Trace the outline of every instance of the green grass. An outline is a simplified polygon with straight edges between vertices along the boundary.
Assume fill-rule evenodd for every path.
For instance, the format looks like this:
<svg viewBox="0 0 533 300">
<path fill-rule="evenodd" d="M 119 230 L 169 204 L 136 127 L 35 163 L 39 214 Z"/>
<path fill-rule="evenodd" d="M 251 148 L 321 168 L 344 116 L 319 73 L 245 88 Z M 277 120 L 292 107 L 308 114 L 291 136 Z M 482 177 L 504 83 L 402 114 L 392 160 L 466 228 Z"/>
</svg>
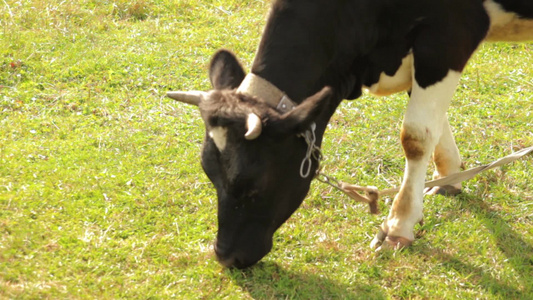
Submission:
<svg viewBox="0 0 533 300">
<path fill-rule="evenodd" d="M 382 202 L 383 215 L 369 216 L 366 207 L 317 182 L 302 206 L 275 236 L 274 250 L 255 267 L 244 271 L 223 269 L 214 258 L 211 245 L 216 233 L 216 196 L 198 161 L 204 129 L 196 108 L 177 104 L 163 97 L 167 89 L 209 89 L 206 67 L 211 55 L 222 46 L 233 50 L 250 67 L 270 2 L 254 0 L 195 1 L 191 0 L 141 0 L 21 1 L 7 0 L 0 2 L 0 299 L 115 299 L 119 298 L 252 299 L 392 299 L 396 298 L 533 299 L 533 177 L 531 156 L 505 167 L 479 175 L 464 184 L 464 193 L 456 198 L 427 197 L 425 201 L 425 222 L 413 247 L 402 251 L 374 252 L 367 246 L 389 208 Z M 484 44 L 468 66 L 449 114 L 467 168 L 486 163 L 532 144 L 533 44 Z M 408 96 L 402 94 L 384 98 L 365 97 L 342 104 L 332 121 L 324 142 L 326 172 L 347 181 L 386 188 L 400 183 L 404 162 L 397 136 Z"/>
</svg>

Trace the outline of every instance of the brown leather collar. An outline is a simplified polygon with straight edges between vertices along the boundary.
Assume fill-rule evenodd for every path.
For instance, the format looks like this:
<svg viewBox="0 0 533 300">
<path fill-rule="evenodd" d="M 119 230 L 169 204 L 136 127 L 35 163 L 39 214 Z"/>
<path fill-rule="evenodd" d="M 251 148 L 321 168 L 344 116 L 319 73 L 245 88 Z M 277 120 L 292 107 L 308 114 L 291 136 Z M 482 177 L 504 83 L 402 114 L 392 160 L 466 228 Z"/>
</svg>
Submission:
<svg viewBox="0 0 533 300">
<path fill-rule="evenodd" d="M 279 89 L 274 85 L 268 81 L 254 74 L 249 73 L 238 88 L 236 93 L 247 94 L 256 97 L 260 99 L 272 107 L 274 107 L 281 113 L 285 113 L 295 108 L 297 104 L 294 103 L 284 92 Z"/>
</svg>

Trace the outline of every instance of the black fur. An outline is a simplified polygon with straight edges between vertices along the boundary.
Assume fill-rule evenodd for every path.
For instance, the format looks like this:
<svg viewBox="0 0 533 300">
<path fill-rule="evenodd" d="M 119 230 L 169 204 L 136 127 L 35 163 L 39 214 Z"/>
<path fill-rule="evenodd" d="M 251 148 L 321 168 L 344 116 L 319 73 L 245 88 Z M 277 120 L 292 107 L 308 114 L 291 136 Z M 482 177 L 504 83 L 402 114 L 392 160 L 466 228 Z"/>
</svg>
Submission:
<svg viewBox="0 0 533 300">
<path fill-rule="evenodd" d="M 209 68 L 210 79 L 213 87 L 218 90 L 229 89 L 233 89 L 238 87 L 245 77 L 245 73 L 242 67 L 233 54 L 226 50 L 221 50 L 216 53 L 211 61 Z"/>
<path fill-rule="evenodd" d="M 480 1 L 448 0 L 421 1 L 415 0 L 364 1 L 297 0 L 296 1 L 276 1 L 264 32 L 260 46 L 252 68 L 253 73 L 268 79 L 297 102 L 313 94 L 324 86 L 332 86 L 337 93 L 337 99 L 354 99 L 361 95 L 361 89 L 363 85 L 369 86 L 377 82 L 381 73 L 393 75 L 400 65 L 402 58 L 412 50 L 417 57 L 417 79 L 423 88 L 442 79 L 450 68 L 459 71 L 463 69 L 468 59 L 485 36 L 490 22 Z"/>
</svg>

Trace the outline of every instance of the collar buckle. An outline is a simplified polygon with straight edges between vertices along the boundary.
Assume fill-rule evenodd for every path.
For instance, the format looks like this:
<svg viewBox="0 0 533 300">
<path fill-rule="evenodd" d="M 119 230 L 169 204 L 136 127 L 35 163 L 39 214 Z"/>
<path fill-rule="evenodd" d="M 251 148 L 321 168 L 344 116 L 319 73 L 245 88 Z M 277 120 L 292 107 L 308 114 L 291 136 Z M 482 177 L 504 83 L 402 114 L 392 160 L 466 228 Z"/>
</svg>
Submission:
<svg viewBox="0 0 533 300">
<path fill-rule="evenodd" d="M 280 101 L 276 108 L 278 112 L 284 114 L 292 110 L 296 107 L 296 105 L 288 96 L 284 95 L 283 96 Z"/>
</svg>

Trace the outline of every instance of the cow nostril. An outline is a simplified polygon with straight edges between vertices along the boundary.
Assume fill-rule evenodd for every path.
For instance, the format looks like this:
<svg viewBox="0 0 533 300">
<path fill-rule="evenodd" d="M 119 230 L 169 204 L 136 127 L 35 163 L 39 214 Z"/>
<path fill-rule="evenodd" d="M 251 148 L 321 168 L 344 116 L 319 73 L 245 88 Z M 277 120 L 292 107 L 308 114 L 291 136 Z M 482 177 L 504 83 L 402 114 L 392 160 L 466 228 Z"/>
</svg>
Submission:
<svg viewBox="0 0 533 300">
<path fill-rule="evenodd" d="M 214 245 L 214 250 L 217 257 L 225 257 L 229 255 L 229 251 L 230 252 L 228 247 L 220 246 L 218 242 L 215 242 Z"/>
<path fill-rule="evenodd" d="M 220 258 L 222 257 L 217 257 L 219 263 L 223 266 L 227 268 L 231 268 L 235 266 L 235 259 L 232 257 L 224 259 Z"/>
<path fill-rule="evenodd" d="M 214 247 L 214 251 L 216 255 L 218 262 L 224 266 L 229 268 L 234 266 L 235 261 L 235 257 L 230 254 L 229 248 L 218 246 L 220 245 L 216 242 L 215 241 Z"/>
<path fill-rule="evenodd" d="M 223 249 L 228 249 L 226 248 L 222 248 L 216 244 L 214 246 L 214 251 L 216 255 L 218 262 L 222 265 L 227 268 L 235 268 L 242 269 L 247 267 L 251 265 L 250 263 L 246 263 L 246 260 L 245 260 L 241 257 L 235 253 L 231 252 L 227 250 L 220 250 Z"/>
</svg>

